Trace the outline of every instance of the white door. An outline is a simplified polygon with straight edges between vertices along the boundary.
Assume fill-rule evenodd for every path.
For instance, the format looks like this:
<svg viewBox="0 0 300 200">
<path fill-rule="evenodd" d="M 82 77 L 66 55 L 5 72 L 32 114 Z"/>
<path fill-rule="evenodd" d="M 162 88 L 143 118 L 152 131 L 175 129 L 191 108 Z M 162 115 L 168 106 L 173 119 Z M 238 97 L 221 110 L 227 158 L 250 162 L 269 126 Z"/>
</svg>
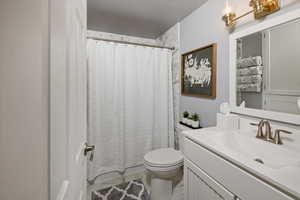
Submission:
<svg viewBox="0 0 300 200">
<path fill-rule="evenodd" d="M 67 92 L 67 110 L 68 114 L 67 119 L 69 149 L 69 164 L 70 188 L 68 198 L 68 200 L 86 200 L 87 167 L 87 162 L 83 152 L 85 144 L 87 140 L 87 81 L 86 38 L 86 0 L 69 0 L 67 10 Z"/>
<path fill-rule="evenodd" d="M 86 0 L 52 0 L 51 4 L 50 55 L 51 53 L 50 67 L 50 116 L 51 120 L 50 125 L 50 149 L 51 147 L 50 155 L 51 159 L 50 164 L 51 182 L 50 189 L 51 200 L 86 200 L 86 188 L 87 184 L 86 166 L 87 160 L 84 154 L 84 150 L 87 134 L 87 92 L 86 43 Z"/>
</svg>

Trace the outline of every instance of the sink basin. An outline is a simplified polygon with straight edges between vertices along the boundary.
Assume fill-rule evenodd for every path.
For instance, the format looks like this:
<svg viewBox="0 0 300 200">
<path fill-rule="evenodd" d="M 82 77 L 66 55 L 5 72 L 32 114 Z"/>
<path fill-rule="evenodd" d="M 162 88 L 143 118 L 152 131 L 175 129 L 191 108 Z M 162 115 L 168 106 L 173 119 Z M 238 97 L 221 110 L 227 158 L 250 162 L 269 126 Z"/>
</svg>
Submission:
<svg viewBox="0 0 300 200">
<path fill-rule="evenodd" d="M 258 139 L 254 136 L 252 138 L 237 134 L 233 134 L 234 141 L 236 145 L 228 145 L 228 148 L 233 148 L 231 149 L 237 151 L 242 154 L 257 162 L 259 158 L 263 163 L 266 166 L 274 169 L 278 169 L 283 167 L 294 166 L 300 164 L 300 160 L 297 152 L 291 151 L 279 145 L 269 143 Z"/>
<path fill-rule="evenodd" d="M 274 144 L 255 138 L 255 133 L 248 134 L 244 134 L 240 132 L 229 132 L 215 131 L 211 131 L 210 133 L 201 136 L 201 140 L 205 140 L 207 144 L 216 145 L 220 147 L 221 152 L 229 152 L 232 154 L 237 155 L 250 160 L 264 166 L 274 169 L 278 169 L 291 166 L 300 166 L 300 158 L 298 153 L 294 151 L 284 148 L 284 146 Z M 249 137 L 248 135 L 253 135 L 253 137 Z"/>
</svg>

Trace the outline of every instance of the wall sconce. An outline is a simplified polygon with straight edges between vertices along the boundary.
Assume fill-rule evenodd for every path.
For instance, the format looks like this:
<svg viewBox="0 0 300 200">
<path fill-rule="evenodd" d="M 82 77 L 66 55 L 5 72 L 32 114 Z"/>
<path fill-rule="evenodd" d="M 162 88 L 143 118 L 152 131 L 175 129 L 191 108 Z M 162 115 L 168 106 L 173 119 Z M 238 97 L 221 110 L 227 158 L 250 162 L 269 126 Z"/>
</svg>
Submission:
<svg viewBox="0 0 300 200">
<path fill-rule="evenodd" d="M 254 9 L 238 17 L 236 17 L 236 14 L 229 9 L 228 2 L 225 14 L 222 19 L 224 20 L 227 27 L 233 27 L 239 19 L 240 19 L 252 13 L 254 13 L 254 18 L 256 19 L 260 19 L 279 10 L 280 10 L 280 0 L 250 0 L 249 5 L 249 6 L 253 8 Z"/>
</svg>

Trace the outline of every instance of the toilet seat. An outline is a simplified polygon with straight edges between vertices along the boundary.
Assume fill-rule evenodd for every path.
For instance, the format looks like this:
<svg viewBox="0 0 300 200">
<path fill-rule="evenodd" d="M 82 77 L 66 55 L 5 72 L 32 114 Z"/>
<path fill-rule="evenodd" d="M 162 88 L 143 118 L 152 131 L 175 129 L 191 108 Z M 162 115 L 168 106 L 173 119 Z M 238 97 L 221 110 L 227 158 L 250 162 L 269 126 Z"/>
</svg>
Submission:
<svg viewBox="0 0 300 200">
<path fill-rule="evenodd" d="M 171 148 L 164 148 L 156 150 L 155 150 L 148 153 L 144 156 L 144 163 L 146 167 L 150 170 L 157 171 L 168 171 L 176 169 L 182 166 L 183 166 L 183 160 L 184 160 L 183 156 L 181 152 L 173 149 Z"/>
</svg>

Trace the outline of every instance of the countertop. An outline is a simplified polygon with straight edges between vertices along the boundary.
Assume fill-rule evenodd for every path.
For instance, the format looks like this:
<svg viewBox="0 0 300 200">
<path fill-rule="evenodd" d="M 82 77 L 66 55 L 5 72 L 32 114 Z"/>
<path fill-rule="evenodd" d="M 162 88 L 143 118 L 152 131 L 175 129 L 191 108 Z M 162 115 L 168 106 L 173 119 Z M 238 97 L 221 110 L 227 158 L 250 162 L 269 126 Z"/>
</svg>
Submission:
<svg viewBox="0 0 300 200">
<path fill-rule="evenodd" d="M 255 132 L 243 131 L 224 131 L 215 127 L 210 128 L 205 128 L 197 130 L 183 131 L 184 136 L 186 137 L 216 154 L 224 158 L 238 166 L 251 172 L 264 181 L 272 184 L 280 188 L 287 193 L 291 194 L 292 196 L 300 199 L 300 153 L 299 149 L 294 149 L 288 148 L 283 145 L 277 145 L 255 138 Z M 288 162 L 292 163 L 291 165 L 283 163 L 282 165 L 271 167 L 254 161 L 251 156 L 244 156 L 250 153 L 248 151 L 242 152 L 246 145 L 248 148 L 262 148 L 271 155 L 274 150 L 274 154 L 271 157 L 276 160 L 276 152 L 289 154 Z M 268 160 L 268 155 L 265 156 Z"/>
</svg>

